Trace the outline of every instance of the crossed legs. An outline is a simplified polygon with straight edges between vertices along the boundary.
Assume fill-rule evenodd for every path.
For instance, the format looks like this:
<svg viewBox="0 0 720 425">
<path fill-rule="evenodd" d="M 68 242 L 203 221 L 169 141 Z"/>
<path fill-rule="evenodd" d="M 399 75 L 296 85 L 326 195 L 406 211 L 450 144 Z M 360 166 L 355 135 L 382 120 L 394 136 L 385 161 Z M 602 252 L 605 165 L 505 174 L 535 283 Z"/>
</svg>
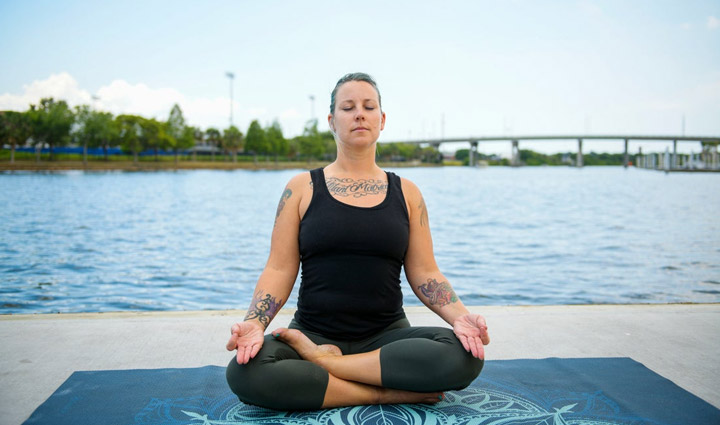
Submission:
<svg viewBox="0 0 720 425">
<path fill-rule="evenodd" d="M 466 353 L 450 329 L 401 327 L 383 332 L 376 337 L 359 343 L 343 344 L 340 348 L 315 335 L 306 334 L 296 329 L 279 329 L 266 337 L 263 347 L 256 357 L 246 365 L 240 365 L 233 359 L 228 366 L 227 377 L 230 387 L 243 402 L 284 410 L 302 410 L 367 404 L 414 403 L 435 403 L 441 400 L 443 391 L 464 388 L 480 373 L 483 362 Z"/>
<path fill-rule="evenodd" d="M 380 357 L 380 349 L 358 354 L 344 355 L 338 347 L 333 345 L 317 345 L 313 342 L 299 330 L 280 328 L 273 333 L 280 340 L 288 344 L 304 359 L 325 369 L 329 375 L 328 385 L 323 400 L 322 408 L 326 408 L 355 405 L 403 403 L 436 403 L 442 399 L 442 392 L 423 393 L 382 387 L 382 379 Z"/>
</svg>

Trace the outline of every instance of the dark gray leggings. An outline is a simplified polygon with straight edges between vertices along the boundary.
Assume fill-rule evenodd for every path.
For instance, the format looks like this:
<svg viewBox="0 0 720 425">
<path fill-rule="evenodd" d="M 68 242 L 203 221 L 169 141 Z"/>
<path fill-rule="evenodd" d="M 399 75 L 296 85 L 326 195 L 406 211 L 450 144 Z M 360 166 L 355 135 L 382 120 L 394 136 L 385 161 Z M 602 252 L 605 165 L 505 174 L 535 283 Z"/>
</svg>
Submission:
<svg viewBox="0 0 720 425">
<path fill-rule="evenodd" d="M 381 349 L 380 354 L 382 385 L 389 388 L 419 392 L 438 392 L 465 388 L 478 376 L 484 363 L 466 352 L 452 330 L 439 327 L 411 327 L 406 319 L 401 319 L 376 335 L 361 341 L 335 341 L 302 329 L 293 321 L 289 328 L 301 329 L 315 344 L 333 344 L 338 346 L 344 354 L 356 354 Z M 288 345 L 275 339 L 270 335 L 266 335 L 263 346 L 255 358 L 245 365 L 239 365 L 234 357 L 230 362 L 226 371 L 227 383 L 242 402 L 280 410 L 315 410 L 322 406 L 329 378 L 327 372 L 319 366 L 304 360 Z"/>
</svg>

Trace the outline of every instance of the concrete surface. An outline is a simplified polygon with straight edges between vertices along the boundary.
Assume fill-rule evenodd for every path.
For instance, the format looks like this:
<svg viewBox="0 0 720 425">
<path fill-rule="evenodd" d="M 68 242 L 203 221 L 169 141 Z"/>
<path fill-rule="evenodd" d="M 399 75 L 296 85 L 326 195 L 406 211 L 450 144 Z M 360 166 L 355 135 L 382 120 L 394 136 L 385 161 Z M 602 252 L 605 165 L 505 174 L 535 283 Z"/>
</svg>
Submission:
<svg viewBox="0 0 720 425">
<path fill-rule="evenodd" d="M 20 424 L 75 371 L 86 370 L 176 368 L 227 364 L 232 355 L 224 349 L 231 324 L 244 317 L 244 311 L 206 311 L 198 312 L 58 314 L 54 315 L 0 315 L 0 424 Z M 544 358 L 549 357 L 630 357 L 720 409 L 720 304 L 666 305 L 535 306 L 531 307 L 471 307 L 472 311 L 486 315 L 492 341 L 486 348 L 486 359 Z M 442 321 L 424 307 L 405 308 L 413 325 L 442 325 Z M 288 309 L 277 316 L 270 329 L 288 324 L 294 312 Z"/>
</svg>

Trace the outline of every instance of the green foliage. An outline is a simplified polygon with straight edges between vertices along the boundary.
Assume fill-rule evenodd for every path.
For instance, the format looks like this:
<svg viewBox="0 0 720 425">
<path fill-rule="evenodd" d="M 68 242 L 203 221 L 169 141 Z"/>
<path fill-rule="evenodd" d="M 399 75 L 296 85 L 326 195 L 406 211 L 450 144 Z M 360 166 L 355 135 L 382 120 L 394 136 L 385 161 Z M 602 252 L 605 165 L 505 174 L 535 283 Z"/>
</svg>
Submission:
<svg viewBox="0 0 720 425">
<path fill-rule="evenodd" d="M 145 137 L 144 139 L 142 122 L 144 118 L 134 115 L 120 115 L 114 119 L 117 126 L 120 145 L 125 152 L 132 152 L 135 162 L 137 162 L 139 152 L 143 150 Z"/>
<path fill-rule="evenodd" d="M 243 135 L 238 128 L 233 125 L 224 131 L 223 139 L 223 146 L 225 150 L 232 152 L 233 156 L 233 161 L 236 162 L 237 160 L 237 151 L 242 148 L 243 142 Z"/>
<path fill-rule="evenodd" d="M 109 159 L 107 154 L 109 147 L 116 146 L 121 142 L 119 125 L 113 118 L 111 113 L 92 110 L 89 106 L 84 105 L 76 108 L 76 124 L 72 132 L 72 139 L 77 143 L 85 147 L 102 147 L 105 153 L 105 160 Z"/>
<path fill-rule="evenodd" d="M 423 148 L 416 144 L 404 143 L 392 143 L 390 144 L 377 144 L 379 158 L 384 161 L 398 162 L 407 161 L 421 161 L 427 163 L 442 163 L 442 154 L 434 146 L 428 146 Z"/>
<path fill-rule="evenodd" d="M 175 150 L 186 150 L 191 148 L 195 146 L 195 138 L 196 128 L 189 126 L 184 126 L 181 133 L 180 137 L 176 139 Z"/>
<path fill-rule="evenodd" d="M 32 135 L 35 145 L 42 147 L 43 144 L 47 144 L 51 150 L 51 159 L 53 155 L 52 150 L 53 147 L 64 146 L 68 144 L 70 140 L 70 132 L 75 119 L 74 115 L 72 111 L 64 100 L 56 101 L 52 98 L 42 98 L 39 105 L 31 105 L 30 110 L 28 111 L 32 128 Z"/>
<path fill-rule="evenodd" d="M 274 154 L 277 161 L 278 156 L 284 156 L 288 154 L 289 150 L 289 145 L 288 141 L 284 138 L 281 127 L 276 119 L 269 128 L 265 129 L 266 138 L 270 149 L 270 153 Z"/>
<path fill-rule="evenodd" d="M 520 159 L 523 164 L 528 166 L 547 165 L 555 166 L 560 165 L 574 165 L 578 154 L 574 152 L 558 153 L 550 155 L 540 153 L 529 150 L 520 150 Z M 624 157 L 624 153 L 599 153 L 591 152 L 583 154 L 583 165 L 592 166 L 623 165 Z"/>
<path fill-rule="evenodd" d="M 320 159 L 325 151 L 323 141 L 323 139 L 320 134 L 317 127 L 317 120 L 314 119 L 307 122 L 302 135 L 299 139 L 299 153 L 309 161 L 312 159 Z"/>
<path fill-rule="evenodd" d="M 32 135 L 32 127 L 31 118 L 29 114 L 25 112 L 9 111 L 0 112 L 0 145 L 7 144 L 11 145 L 11 161 L 14 160 L 14 153 L 16 146 L 21 146 L 25 144 Z"/>
<path fill-rule="evenodd" d="M 469 154 L 470 150 L 468 149 L 460 149 L 455 152 L 455 159 L 460 161 L 467 162 L 469 161 Z"/>
<path fill-rule="evenodd" d="M 265 132 L 257 120 L 253 120 L 248 129 L 245 142 L 245 150 L 251 152 L 256 156 L 259 154 L 266 154 L 270 151 Z"/>
<path fill-rule="evenodd" d="M 185 120 L 182 113 L 181 109 L 178 104 L 174 104 L 170 112 L 169 117 L 167 121 L 167 135 L 173 139 L 177 140 L 181 138 L 185 129 Z"/>
<path fill-rule="evenodd" d="M 158 160 L 158 151 L 167 149 L 171 147 L 172 140 L 168 135 L 166 129 L 166 124 L 158 121 L 155 119 L 142 119 L 140 123 L 142 130 L 141 137 L 142 145 L 147 148 L 155 151 L 155 159 Z"/>
<path fill-rule="evenodd" d="M 222 136 L 219 130 L 213 127 L 210 127 L 205 132 L 205 139 L 208 144 L 215 147 L 218 147 L 222 145 Z"/>
</svg>

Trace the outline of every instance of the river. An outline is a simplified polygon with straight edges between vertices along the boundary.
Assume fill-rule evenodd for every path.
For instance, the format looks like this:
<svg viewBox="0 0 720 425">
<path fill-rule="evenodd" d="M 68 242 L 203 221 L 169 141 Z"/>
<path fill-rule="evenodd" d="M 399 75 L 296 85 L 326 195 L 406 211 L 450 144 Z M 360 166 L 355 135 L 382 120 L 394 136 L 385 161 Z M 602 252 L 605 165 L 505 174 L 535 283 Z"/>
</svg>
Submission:
<svg viewBox="0 0 720 425">
<path fill-rule="evenodd" d="M 581 169 L 561 167 L 485 167 L 399 168 L 393 171 L 414 181 L 423 192 L 429 212 L 437 262 L 464 302 L 470 305 L 546 305 L 550 304 L 720 302 L 720 173 L 666 173 L 617 167 L 586 167 Z M 226 309 L 245 308 L 267 257 L 277 202 L 288 179 L 301 170 L 269 171 L 193 171 L 171 172 L 120 172 L 0 173 L 0 314 L 74 312 Z M 420 305 L 404 280 L 405 305 Z M 298 283 L 287 305 L 295 305 Z"/>
</svg>

